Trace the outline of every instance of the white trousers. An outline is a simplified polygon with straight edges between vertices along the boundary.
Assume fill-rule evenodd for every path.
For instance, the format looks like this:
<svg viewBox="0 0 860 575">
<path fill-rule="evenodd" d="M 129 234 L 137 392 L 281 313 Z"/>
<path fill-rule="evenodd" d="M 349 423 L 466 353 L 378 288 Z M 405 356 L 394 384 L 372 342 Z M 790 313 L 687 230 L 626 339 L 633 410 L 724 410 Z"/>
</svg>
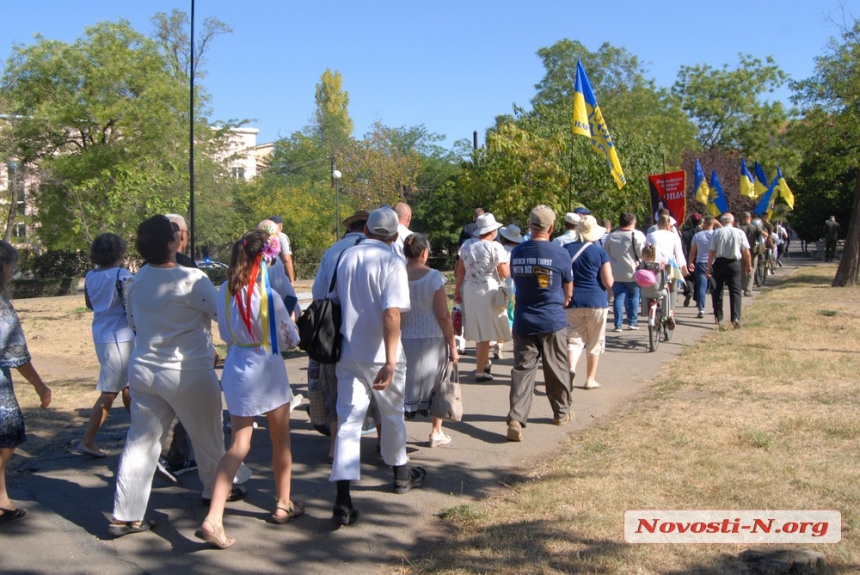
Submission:
<svg viewBox="0 0 860 575">
<path fill-rule="evenodd" d="M 380 415 L 381 431 L 381 454 L 386 464 L 393 466 L 405 465 L 407 461 L 406 448 L 406 431 L 404 412 L 406 367 L 405 358 L 398 361 L 392 383 L 383 391 L 372 390 L 372 384 L 383 364 L 343 360 L 337 364 L 338 393 L 337 402 L 338 426 L 330 481 L 349 480 L 360 480 L 360 443 L 362 427 L 370 401 L 371 393 L 375 396 Z"/>
<path fill-rule="evenodd" d="M 129 370 L 129 385 L 131 396 L 131 423 L 118 469 L 113 517 L 121 521 L 138 521 L 144 518 L 157 461 L 161 451 L 162 441 L 176 414 L 182 422 L 193 444 L 200 479 L 203 484 L 203 497 L 211 498 L 218 462 L 225 452 L 222 413 L 221 388 L 214 369 L 182 370 L 161 369 L 132 361 Z"/>
</svg>

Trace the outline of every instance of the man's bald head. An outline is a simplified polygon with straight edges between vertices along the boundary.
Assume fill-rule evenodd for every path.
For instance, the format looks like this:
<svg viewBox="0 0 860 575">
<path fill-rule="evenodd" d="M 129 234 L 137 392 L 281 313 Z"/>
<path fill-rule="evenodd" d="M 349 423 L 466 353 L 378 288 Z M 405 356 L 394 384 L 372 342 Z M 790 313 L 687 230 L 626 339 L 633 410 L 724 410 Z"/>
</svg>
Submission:
<svg viewBox="0 0 860 575">
<path fill-rule="evenodd" d="M 407 227 L 411 221 L 412 213 L 411 207 L 407 203 L 403 202 L 399 202 L 394 206 L 394 210 L 397 215 L 399 222 L 403 225 Z"/>
</svg>

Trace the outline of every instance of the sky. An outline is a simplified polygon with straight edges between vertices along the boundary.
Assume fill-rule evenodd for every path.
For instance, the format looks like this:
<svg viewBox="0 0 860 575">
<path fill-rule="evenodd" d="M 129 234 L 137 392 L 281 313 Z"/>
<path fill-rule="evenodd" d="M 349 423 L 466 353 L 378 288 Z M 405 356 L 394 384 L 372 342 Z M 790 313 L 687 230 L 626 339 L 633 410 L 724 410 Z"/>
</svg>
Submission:
<svg viewBox="0 0 860 575">
<path fill-rule="evenodd" d="M 671 87 L 682 65 L 736 66 L 739 52 L 761 58 L 769 56 L 794 80 L 807 78 L 814 72 L 815 57 L 824 54 L 830 37 L 838 37 L 844 13 L 860 17 L 860 0 L 743 0 L 725 0 L 719 3 L 682 0 L 622 0 L 588 3 L 572 0 L 438 0 L 434 1 L 386 0 L 308 2 L 289 0 L 195 0 L 196 30 L 210 15 L 231 26 L 233 33 L 215 38 L 206 56 L 204 85 L 212 100 L 211 121 L 245 119 L 259 131 L 258 143 L 270 142 L 307 127 L 313 118 L 315 87 L 326 68 L 341 72 L 357 137 L 367 134 L 377 120 L 390 127 L 425 126 L 429 132 L 443 135 L 446 148 L 478 131 L 480 143 L 497 115 L 510 113 L 515 105 L 527 108 L 545 71 L 536 51 L 563 39 L 578 40 L 593 52 L 606 42 L 637 55 L 659 87 Z M 190 13 L 191 1 L 145 0 L 1 0 L 0 59 L 5 62 L 15 44 L 32 44 L 34 34 L 70 43 L 83 36 L 86 27 L 101 21 L 129 20 L 136 30 L 150 35 L 152 15 L 177 9 Z M 602 110 L 611 130 L 612 110 Z M 787 90 L 775 96 L 787 100 Z"/>
</svg>

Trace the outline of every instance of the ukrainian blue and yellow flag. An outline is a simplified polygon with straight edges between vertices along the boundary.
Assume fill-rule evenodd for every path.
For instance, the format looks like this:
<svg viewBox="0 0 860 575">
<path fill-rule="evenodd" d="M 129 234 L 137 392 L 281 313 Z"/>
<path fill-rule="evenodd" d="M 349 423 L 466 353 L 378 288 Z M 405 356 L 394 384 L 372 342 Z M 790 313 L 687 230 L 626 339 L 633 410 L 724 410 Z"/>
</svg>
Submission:
<svg viewBox="0 0 860 575">
<path fill-rule="evenodd" d="M 740 179 L 740 194 L 745 197 L 754 198 L 756 195 L 753 176 L 749 171 L 745 161 L 742 157 L 740 165 L 741 176 Z"/>
<path fill-rule="evenodd" d="M 707 206 L 710 194 L 710 190 L 702 167 L 698 158 L 697 157 L 695 167 L 695 173 L 694 188 L 696 200 Z"/>
<path fill-rule="evenodd" d="M 777 166 L 777 172 L 776 181 L 779 192 L 779 196 L 784 199 L 789 208 L 793 210 L 794 202 L 794 197 L 785 180 L 779 166 Z"/>
<path fill-rule="evenodd" d="M 573 121 L 573 133 L 587 137 L 591 139 L 591 144 L 595 151 L 606 158 L 607 168 L 614 178 L 619 190 L 627 183 L 604 118 L 594 95 L 587 75 L 580 61 L 578 59 L 575 83 Z"/>
<path fill-rule="evenodd" d="M 756 161 L 754 166 L 755 176 L 754 186 L 755 192 L 754 196 L 750 196 L 754 199 L 768 192 L 770 188 L 767 177 L 758 161 Z"/>
<path fill-rule="evenodd" d="M 707 206 L 710 212 L 714 217 L 718 217 L 722 214 L 729 211 L 728 204 L 723 190 L 720 183 L 716 170 L 712 170 L 712 173 L 709 186 L 710 190 Z"/>
<path fill-rule="evenodd" d="M 771 220 L 774 203 L 776 198 L 775 192 L 778 185 L 778 180 L 776 177 L 773 182 L 761 198 L 753 211 L 760 216 L 766 217 L 767 221 Z"/>
</svg>

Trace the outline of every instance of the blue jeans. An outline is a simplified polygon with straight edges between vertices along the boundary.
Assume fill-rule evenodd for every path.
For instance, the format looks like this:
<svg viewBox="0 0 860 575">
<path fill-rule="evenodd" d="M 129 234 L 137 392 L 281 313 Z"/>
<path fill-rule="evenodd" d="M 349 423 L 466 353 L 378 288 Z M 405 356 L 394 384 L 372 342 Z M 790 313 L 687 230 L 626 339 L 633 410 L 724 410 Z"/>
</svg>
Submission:
<svg viewBox="0 0 860 575">
<path fill-rule="evenodd" d="M 705 274 L 706 274 L 707 263 L 696 263 L 694 272 L 695 278 L 695 291 L 698 309 L 704 311 L 706 299 L 706 295 L 708 280 Z"/>
<path fill-rule="evenodd" d="M 612 288 L 614 297 L 613 310 L 615 328 L 621 328 L 623 321 L 623 314 L 626 308 L 627 321 L 629 326 L 636 326 L 638 323 L 638 315 L 640 303 L 640 289 L 636 282 L 620 282 L 616 281 Z"/>
</svg>

